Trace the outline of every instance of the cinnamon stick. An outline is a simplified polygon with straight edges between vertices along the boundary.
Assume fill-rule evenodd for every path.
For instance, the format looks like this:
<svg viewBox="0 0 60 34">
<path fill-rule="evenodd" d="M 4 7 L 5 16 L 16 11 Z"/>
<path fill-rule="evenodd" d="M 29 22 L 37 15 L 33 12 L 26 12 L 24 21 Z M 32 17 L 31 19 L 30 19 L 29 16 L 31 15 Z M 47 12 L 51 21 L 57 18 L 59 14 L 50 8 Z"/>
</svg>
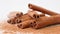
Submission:
<svg viewBox="0 0 60 34">
<path fill-rule="evenodd" d="M 46 15 L 42 13 L 43 14 L 38 14 L 36 11 L 32 10 L 33 11 L 29 10 L 27 14 L 31 17 L 34 18 L 38 18 L 44 16 Z"/>
<path fill-rule="evenodd" d="M 39 29 L 37 28 L 42 28 L 46 26 L 56 24 L 60 24 L 60 15 L 55 15 L 57 16 L 46 17 L 42 17 L 38 19 L 37 20 L 35 23 L 31 23 L 32 28 Z"/>
<path fill-rule="evenodd" d="M 32 19 L 29 15 L 25 14 L 19 18 L 16 19 L 16 22 L 19 23 L 23 22 L 24 21 Z"/>
<path fill-rule="evenodd" d="M 6 21 L 10 24 L 16 24 L 15 19 L 16 21 L 16 17 L 12 18 L 11 18 Z"/>
<path fill-rule="evenodd" d="M 57 15 L 59 14 L 52 11 L 46 9 L 35 5 L 33 4 L 28 4 L 28 7 L 31 9 L 36 10 L 43 13 L 50 15 Z"/>
<path fill-rule="evenodd" d="M 17 28 L 22 28 L 23 29 L 29 27 L 31 22 L 33 23 L 35 20 L 31 19 L 32 20 L 28 20 L 21 23 L 17 25 L 19 27 Z"/>
<path fill-rule="evenodd" d="M 29 15 L 25 14 L 23 15 L 19 17 L 19 16 L 11 18 L 8 20 L 6 21 L 9 23 L 14 24 L 12 23 L 17 24 L 27 20 L 32 19 Z"/>
</svg>

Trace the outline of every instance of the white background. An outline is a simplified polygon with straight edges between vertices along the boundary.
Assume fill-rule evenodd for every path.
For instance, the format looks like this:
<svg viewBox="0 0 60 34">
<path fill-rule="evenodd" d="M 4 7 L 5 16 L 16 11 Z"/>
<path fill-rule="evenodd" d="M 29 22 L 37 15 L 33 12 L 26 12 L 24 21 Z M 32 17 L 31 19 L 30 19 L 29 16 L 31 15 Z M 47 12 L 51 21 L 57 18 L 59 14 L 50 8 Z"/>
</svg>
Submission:
<svg viewBox="0 0 60 34">
<path fill-rule="evenodd" d="M 0 21 L 3 20 L 5 20 L 6 19 L 8 14 L 12 11 L 20 11 L 24 13 L 26 13 L 28 9 L 28 5 L 29 3 L 33 4 L 44 7 L 45 8 L 51 10 L 55 12 L 60 13 L 60 0 L 0 0 Z"/>
</svg>

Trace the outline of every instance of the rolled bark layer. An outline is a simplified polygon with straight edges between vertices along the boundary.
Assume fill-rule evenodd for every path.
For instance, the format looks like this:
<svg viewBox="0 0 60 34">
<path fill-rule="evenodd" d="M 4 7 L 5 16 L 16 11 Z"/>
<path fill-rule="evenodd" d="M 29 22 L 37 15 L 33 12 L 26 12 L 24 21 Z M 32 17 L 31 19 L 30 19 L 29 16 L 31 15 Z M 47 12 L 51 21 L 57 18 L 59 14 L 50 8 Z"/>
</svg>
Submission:
<svg viewBox="0 0 60 34">
<path fill-rule="evenodd" d="M 11 18 L 6 21 L 10 24 L 16 24 L 15 20 L 16 20 L 15 16 L 14 18 Z"/>
<path fill-rule="evenodd" d="M 38 19 L 37 20 L 34 24 L 33 22 L 32 25 L 31 24 L 32 28 L 33 28 L 37 29 L 42 28 L 46 26 L 56 24 L 60 24 L 60 15 L 55 15 L 57 16 L 46 17 L 42 17 Z"/>
<path fill-rule="evenodd" d="M 33 4 L 28 4 L 28 7 L 31 9 L 36 10 L 43 13 L 50 15 L 57 15 L 59 14 L 54 12 L 43 8 L 35 5 Z"/>
<path fill-rule="evenodd" d="M 31 22 L 33 23 L 35 20 L 31 19 L 33 20 L 28 20 L 21 23 L 17 25 L 19 27 L 17 28 L 22 28 L 22 29 L 26 28 L 30 26 Z"/>
<path fill-rule="evenodd" d="M 33 10 L 31 11 L 29 10 L 27 14 L 31 17 L 34 18 L 38 18 L 44 16 L 46 15 L 42 13 L 43 14 L 38 14 L 37 12 Z"/>
<path fill-rule="evenodd" d="M 24 22 L 24 21 L 32 19 L 29 15 L 26 14 L 22 16 L 21 17 L 16 19 L 16 22 L 19 23 Z"/>
</svg>

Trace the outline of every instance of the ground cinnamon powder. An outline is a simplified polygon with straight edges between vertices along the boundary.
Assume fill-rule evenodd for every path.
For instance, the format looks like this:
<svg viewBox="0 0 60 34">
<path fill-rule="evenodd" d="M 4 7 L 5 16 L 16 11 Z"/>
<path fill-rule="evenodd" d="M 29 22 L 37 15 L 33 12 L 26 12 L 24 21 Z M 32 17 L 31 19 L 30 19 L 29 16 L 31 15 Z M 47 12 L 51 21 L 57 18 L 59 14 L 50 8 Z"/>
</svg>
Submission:
<svg viewBox="0 0 60 34">
<path fill-rule="evenodd" d="M 0 24 L 1 25 L 0 28 L 2 30 L 7 30 L 2 33 L 5 34 L 9 33 L 12 34 L 10 33 L 15 34 L 19 34 L 17 33 L 24 34 L 28 34 L 26 33 L 31 34 L 60 34 L 60 25 L 59 24 L 47 27 L 40 29 L 37 30 L 35 29 L 30 28 L 22 29 L 19 28 L 14 25 L 8 24 L 5 20 L 3 24 Z M 2 23 L 2 22 L 1 21 L 1 23 Z M 8 32 L 7 33 L 7 31 L 8 31 Z"/>
</svg>

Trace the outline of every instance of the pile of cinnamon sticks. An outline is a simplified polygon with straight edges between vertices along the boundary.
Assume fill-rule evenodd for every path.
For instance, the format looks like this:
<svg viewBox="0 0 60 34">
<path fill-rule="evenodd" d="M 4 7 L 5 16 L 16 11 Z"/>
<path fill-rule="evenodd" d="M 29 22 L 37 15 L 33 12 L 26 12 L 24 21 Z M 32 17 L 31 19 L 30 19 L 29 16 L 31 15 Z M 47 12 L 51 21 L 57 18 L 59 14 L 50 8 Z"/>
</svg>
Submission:
<svg viewBox="0 0 60 34">
<path fill-rule="evenodd" d="M 33 4 L 28 4 L 28 7 L 32 10 L 27 10 L 29 11 L 25 14 L 24 14 L 21 12 L 17 12 L 13 15 L 9 15 L 8 17 L 10 18 L 6 21 L 10 24 L 17 24 L 18 29 L 19 28 L 23 28 L 22 29 L 30 27 L 33 28 L 37 29 L 42 28 L 49 25 L 56 24 L 60 24 L 60 15 L 59 14 L 54 12 L 41 7 L 37 6 Z M 46 16 L 46 14 L 48 15 L 50 16 Z M 11 14 L 13 14 L 12 12 Z M 38 13 L 39 12 L 41 13 Z"/>
</svg>

